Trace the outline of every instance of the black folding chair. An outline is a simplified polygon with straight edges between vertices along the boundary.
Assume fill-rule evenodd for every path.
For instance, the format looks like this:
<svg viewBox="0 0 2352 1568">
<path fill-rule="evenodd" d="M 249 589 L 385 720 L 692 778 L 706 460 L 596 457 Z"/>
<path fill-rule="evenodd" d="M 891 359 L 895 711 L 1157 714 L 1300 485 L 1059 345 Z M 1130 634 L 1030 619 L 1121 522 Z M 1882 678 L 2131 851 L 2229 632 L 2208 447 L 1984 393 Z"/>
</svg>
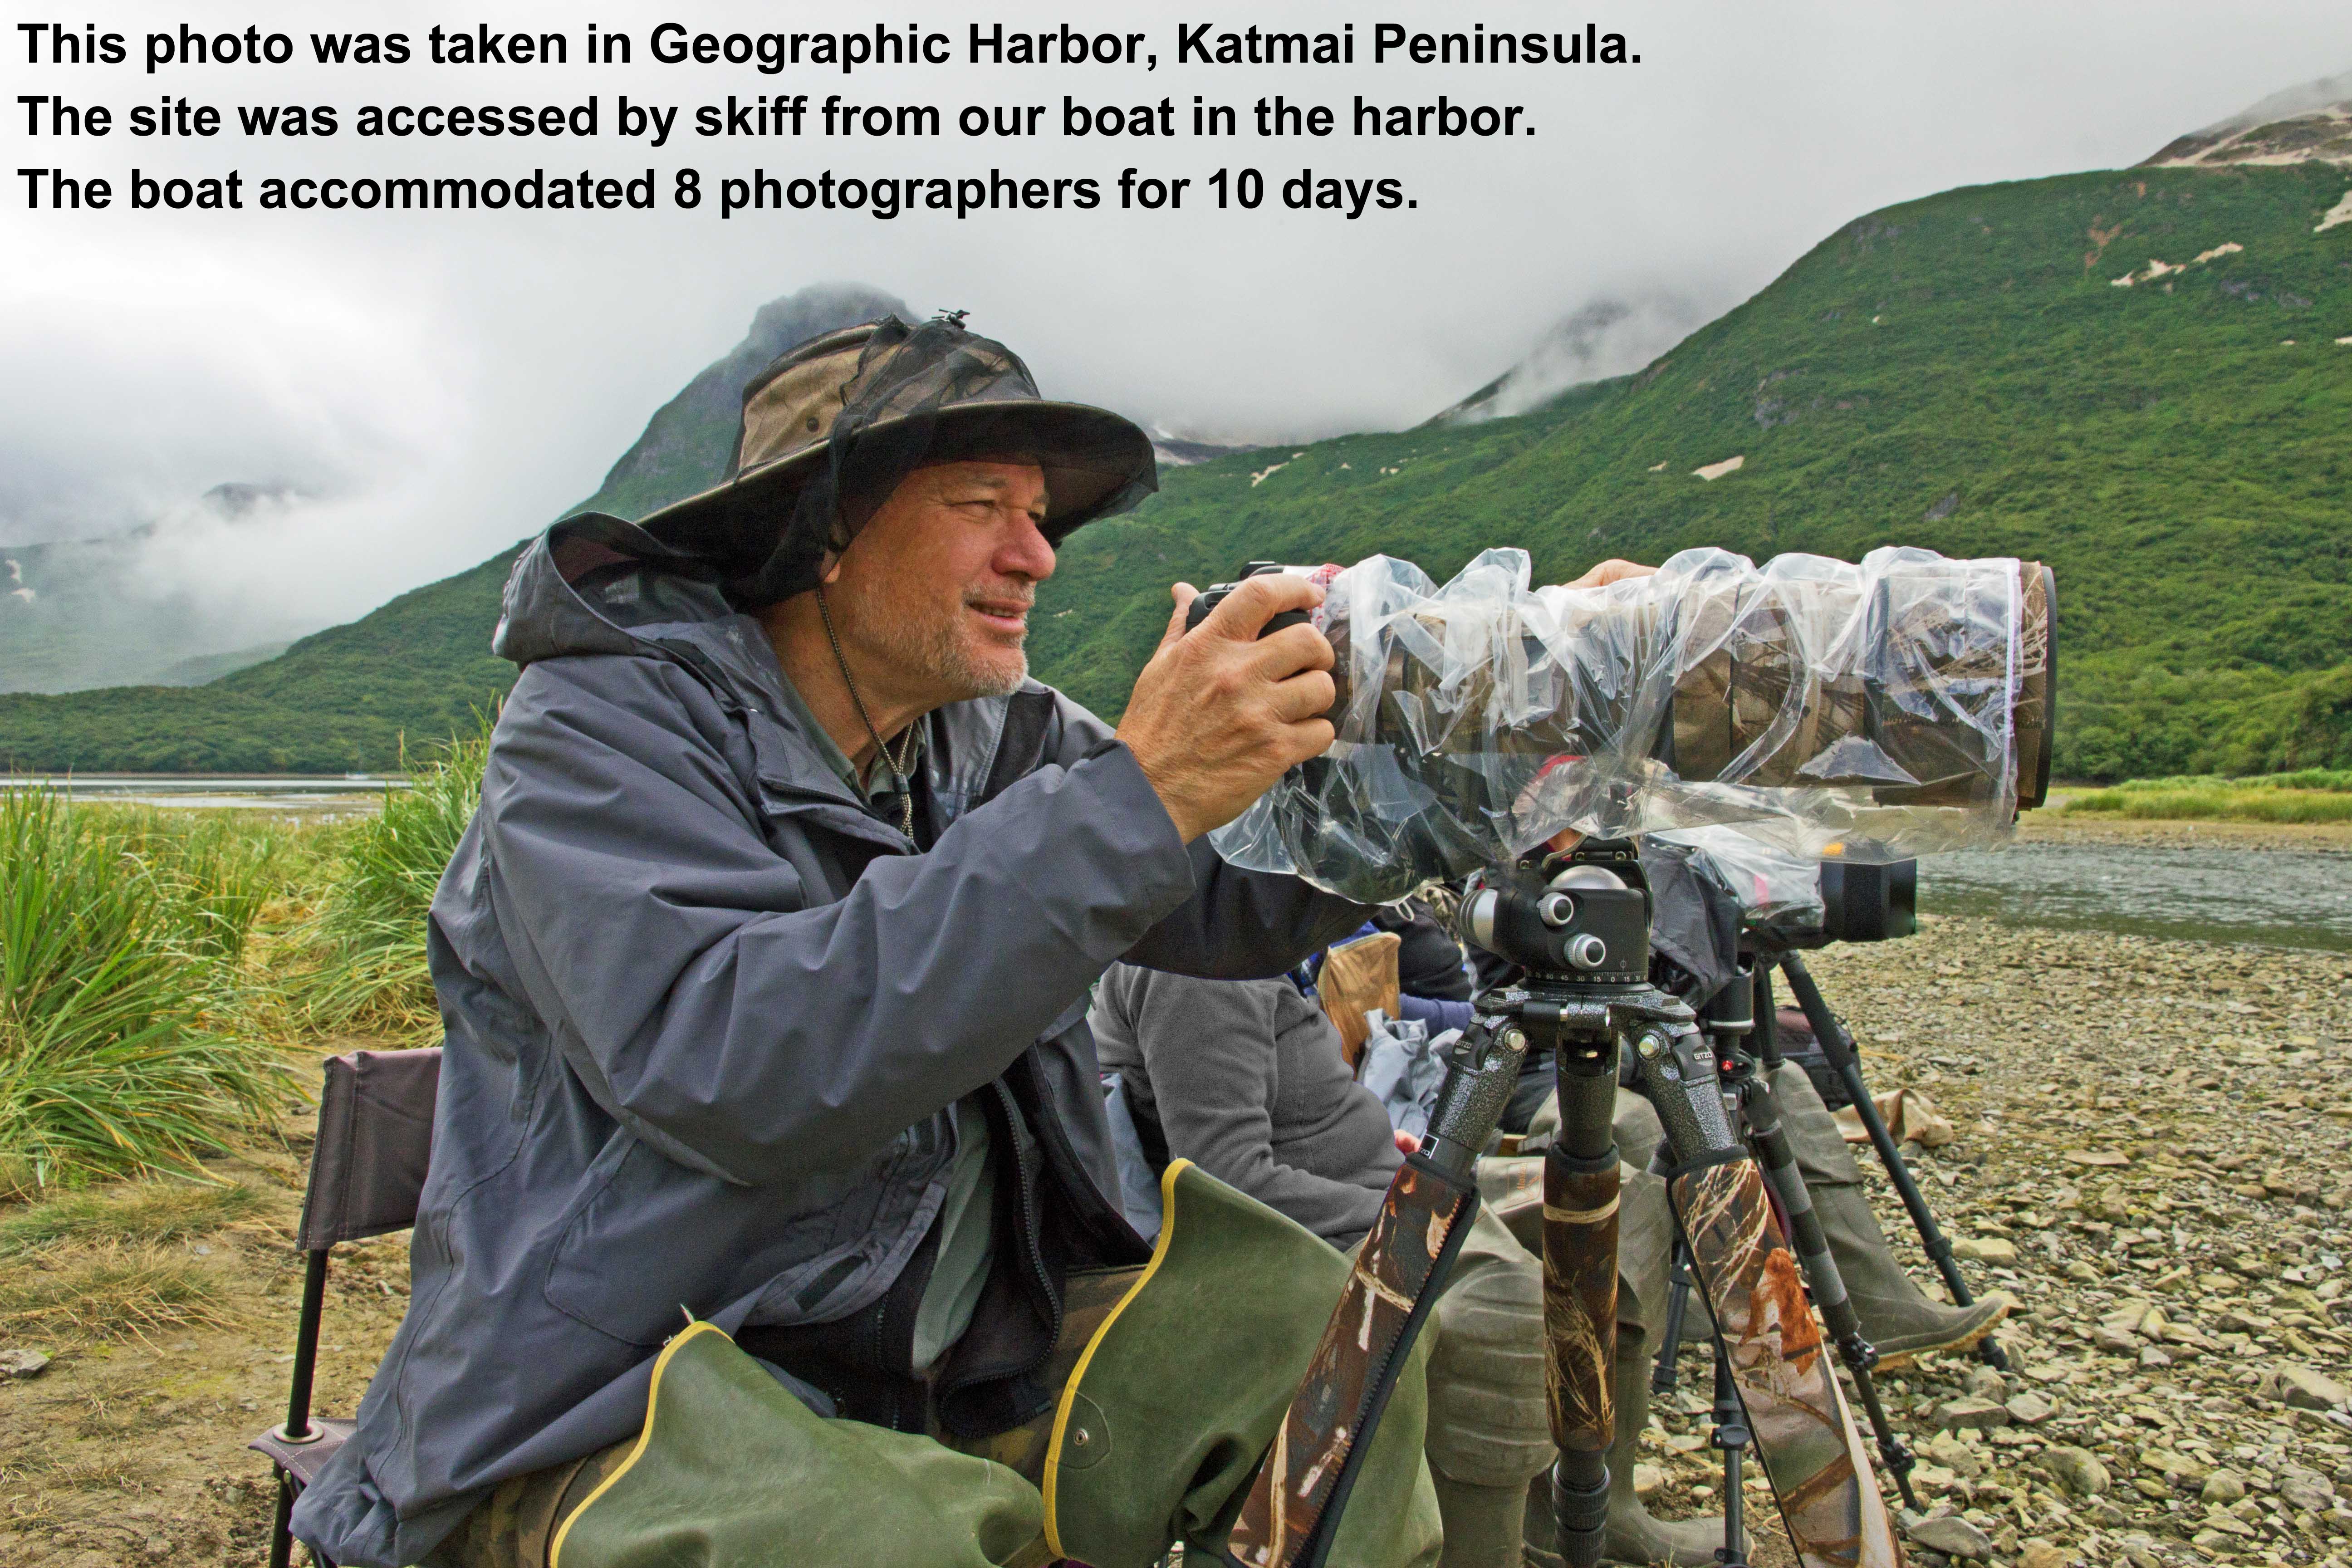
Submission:
<svg viewBox="0 0 2352 1568">
<path fill-rule="evenodd" d="M 433 1048 L 388 1052 L 357 1051 L 328 1058 L 320 1106 L 319 1129 L 297 1239 L 307 1258 L 287 1419 L 247 1445 L 273 1459 L 278 1484 L 269 1568 L 289 1568 L 292 1546 L 289 1524 L 293 1501 L 348 1438 L 353 1421 L 311 1416 L 310 1405 L 330 1250 L 335 1246 L 409 1227 L 414 1224 L 427 1168 L 442 1051 Z"/>
</svg>

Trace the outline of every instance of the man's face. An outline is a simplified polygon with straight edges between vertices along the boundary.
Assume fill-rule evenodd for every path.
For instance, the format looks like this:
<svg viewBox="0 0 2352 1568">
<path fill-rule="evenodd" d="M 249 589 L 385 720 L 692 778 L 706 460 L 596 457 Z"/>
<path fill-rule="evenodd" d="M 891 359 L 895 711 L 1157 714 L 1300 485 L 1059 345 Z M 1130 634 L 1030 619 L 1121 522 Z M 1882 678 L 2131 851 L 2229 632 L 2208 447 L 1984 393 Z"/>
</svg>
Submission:
<svg viewBox="0 0 2352 1568">
<path fill-rule="evenodd" d="M 1024 638 L 1037 584 L 1052 574 L 1055 555 L 1041 531 L 1048 506 L 1044 474 L 1035 465 L 1009 461 L 959 461 L 923 468 L 908 476 L 863 528 L 827 576 L 826 596 L 839 631 L 898 699 L 926 705 L 1012 692 L 1027 675 Z"/>
</svg>

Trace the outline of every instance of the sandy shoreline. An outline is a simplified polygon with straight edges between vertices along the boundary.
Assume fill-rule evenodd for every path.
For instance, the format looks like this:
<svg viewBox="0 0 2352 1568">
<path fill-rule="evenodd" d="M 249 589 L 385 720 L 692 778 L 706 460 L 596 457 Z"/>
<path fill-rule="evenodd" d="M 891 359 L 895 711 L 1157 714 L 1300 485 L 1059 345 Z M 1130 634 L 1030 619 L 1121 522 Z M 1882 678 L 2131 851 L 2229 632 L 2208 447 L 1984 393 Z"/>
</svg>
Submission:
<svg viewBox="0 0 2352 1568">
<path fill-rule="evenodd" d="M 2025 814 L 2018 825 L 2020 842 L 2107 844 L 2153 847 L 2231 847 L 2258 851 L 2279 850 L 2352 854 L 2352 823 L 2287 824 L 2195 820 L 2149 820 L 2045 810 Z"/>
</svg>

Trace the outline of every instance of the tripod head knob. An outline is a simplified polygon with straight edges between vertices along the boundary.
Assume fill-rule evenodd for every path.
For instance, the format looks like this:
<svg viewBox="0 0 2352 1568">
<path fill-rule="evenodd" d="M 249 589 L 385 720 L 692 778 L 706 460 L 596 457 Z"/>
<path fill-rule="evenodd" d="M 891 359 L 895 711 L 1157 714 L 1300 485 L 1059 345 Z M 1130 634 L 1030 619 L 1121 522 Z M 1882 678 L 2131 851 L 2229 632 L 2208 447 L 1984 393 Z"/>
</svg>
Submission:
<svg viewBox="0 0 2352 1568">
<path fill-rule="evenodd" d="M 1533 975 L 1579 984 L 1640 985 L 1648 980 L 1650 894 L 1605 865 L 1574 862 L 1554 872 L 1547 865 L 1491 868 L 1473 879 L 1456 916 L 1456 931 L 1467 942 L 1500 956 Z"/>
</svg>

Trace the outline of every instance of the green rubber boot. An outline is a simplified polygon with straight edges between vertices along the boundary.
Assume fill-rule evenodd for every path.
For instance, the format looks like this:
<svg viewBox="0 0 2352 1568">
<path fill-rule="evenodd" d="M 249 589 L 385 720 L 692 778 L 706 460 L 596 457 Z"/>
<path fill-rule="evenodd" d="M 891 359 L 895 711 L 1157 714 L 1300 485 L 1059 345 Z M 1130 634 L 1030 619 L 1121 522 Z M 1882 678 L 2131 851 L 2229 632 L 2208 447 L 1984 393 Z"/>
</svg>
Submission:
<svg viewBox="0 0 2352 1568">
<path fill-rule="evenodd" d="M 1610 1452 L 1611 1492 L 1602 1550 L 1604 1561 L 1640 1568 L 1669 1563 L 1675 1568 L 1715 1568 L 1717 1550 L 1723 1545 L 1724 1524 L 1720 1515 L 1670 1521 L 1654 1519 L 1634 1490 L 1639 1436 L 1648 1419 L 1650 1363 L 1643 1334 L 1621 1323 L 1615 1368 L 1616 1408 L 1615 1438 Z M 1525 1490 L 1523 1523 L 1527 1561 L 1536 1568 L 1565 1568 L 1558 1549 L 1547 1474 L 1537 1477 Z"/>
<path fill-rule="evenodd" d="M 1444 1531 L 1440 1568 L 1521 1568 L 1522 1501 L 1529 1478 L 1548 1470 L 1554 1452 L 1547 1413 L 1542 1273 L 1540 1259 L 1517 1239 L 1499 1209 L 1483 1206 L 1457 1257 L 1453 1277 L 1436 1309 L 1436 1338 L 1427 1363 L 1428 1418 L 1425 1449 Z"/>
<path fill-rule="evenodd" d="M 1936 1302 L 1923 1294 L 1897 1260 L 1870 1205 L 1856 1163 L 1834 1121 L 1802 1068 L 1785 1062 L 1772 1079 L 1771 1089 L 1832 1255 L 1867 1338 L 1879 1353 L 1879 1372 L 1905 1365 L 1923 1352 L 1967 1351 L 1986 1336 L 2009 1312 L 2013 1302 L 2003 1292 L 1990 1292 L 1969 1308 Z"/>
<path fill-rule="evenodd" d="M 1491 1486 L 1456 1480 L 1433 1468 L 1432 1474 L 1444 1528 L 1444 1544 L 1439 1568 L 1521 1568 L 1528 1560 L 1521 1537 L 1528 1485 Z"/>
<path fill-rule="evenodd" d="M 1636 1492 L 1634 1477 L 1639 1436 L 1648 1419 L 1651 1358 L 1645 1353 L 1646 1337 L 1629 1335 L 1621 1324 L 1615 1373 L 1616 1407 L 1615 1436 L 1609 1457 L 1612 1484 L 1603 1548 L 1604 1558 L 1616 1563 L 1641 1565 L 1669 1563 L 1677 1568 L 1713 1568 L 1717 1550 L 1723 1545 L 1724 1524 L 1720 1515 L 1669 1522 L 1653 1519 Z"/>
</svg>

